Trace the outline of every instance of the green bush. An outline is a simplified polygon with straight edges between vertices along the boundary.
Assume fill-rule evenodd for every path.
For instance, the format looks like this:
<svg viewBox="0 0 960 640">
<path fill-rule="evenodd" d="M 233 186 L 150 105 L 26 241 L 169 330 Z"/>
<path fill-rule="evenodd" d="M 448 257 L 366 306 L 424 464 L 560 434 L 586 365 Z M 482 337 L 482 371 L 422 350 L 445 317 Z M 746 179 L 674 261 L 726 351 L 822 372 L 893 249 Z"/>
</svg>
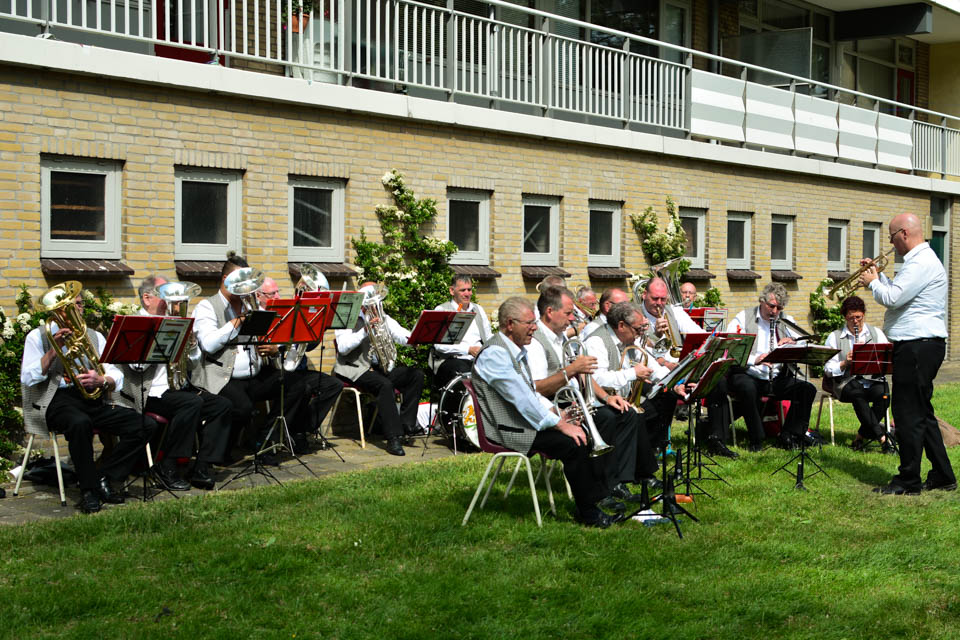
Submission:
<svg viewBox="0 0 960 640">
<path fill-rule="evenodd" d="M 840 310 L 842 301 L 830 304 L 825 296 L 825 290 L 832 288 L 835 283 L 830 278 L 821 280 L 818 286 L 810 295 L 809 299 L 812 318 L 812 331 L 817 337 L 817 342 L 821 344 L 826 340 L 830 333 L 844 326 L 845 320 Z M 815 376 L 821 376 L 823 372 L 823 367 L 811 367 L 811 374 Z"/>
<path fill-rule="evenodd" d="M 631 223 L 641 242 L 641 246 L 645 257 L 649 264 L 653 265 L 661 263 L 674 258 L 682 257 L 686 250 L 686 235 L 674 202 L 669 195 L 666 199 L 666 207 L 669 220 L 664 230 L 660 231 L 657 225 L 657 216 L 652 206 L 648 206 L 642 213 L 632 213 L 630 217 Z M 682 277 L 689 269 L 691 263 L 687 260 L 683 260 L 678 273 Z"/>
<path fill-rule="evenodd" d="M 698 295 L 693 304 L 694 307 L 702 307 L 715 308 L 724 307 L 725 303 L 723 302 L 720 290 L 716 287 L 711 287 L 702 294 Z"/>
</svg>

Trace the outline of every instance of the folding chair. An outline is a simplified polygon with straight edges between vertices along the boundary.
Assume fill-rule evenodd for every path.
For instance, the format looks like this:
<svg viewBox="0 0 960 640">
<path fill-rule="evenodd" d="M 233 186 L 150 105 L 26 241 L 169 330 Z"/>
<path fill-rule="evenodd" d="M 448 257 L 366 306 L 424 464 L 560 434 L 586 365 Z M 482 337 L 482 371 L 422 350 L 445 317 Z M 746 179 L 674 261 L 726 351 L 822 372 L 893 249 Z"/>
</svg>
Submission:
<svg viewBox="0 0 960 640">
<path fill-rule="evenodd" d="M 370 422 L 370 427 L 365 427 L 363 419 L 361 397 L 366 394 L 350 382 L 344 381 L 344 388 L 336 400 L 329 414 L 326 430 L 320 432 L 323 434 L 329 433 L 332 428 L 333 421 L 336 415 L 341 400 L 345 393 L 351 393 L 354 397 L 357 415 L 357 422 L 360 435 L 361 448 L 365 448 L 365 430 L 371 427 L 376 420 L 378 409 L 375 408 L 373 415 Z"/>
</svg>

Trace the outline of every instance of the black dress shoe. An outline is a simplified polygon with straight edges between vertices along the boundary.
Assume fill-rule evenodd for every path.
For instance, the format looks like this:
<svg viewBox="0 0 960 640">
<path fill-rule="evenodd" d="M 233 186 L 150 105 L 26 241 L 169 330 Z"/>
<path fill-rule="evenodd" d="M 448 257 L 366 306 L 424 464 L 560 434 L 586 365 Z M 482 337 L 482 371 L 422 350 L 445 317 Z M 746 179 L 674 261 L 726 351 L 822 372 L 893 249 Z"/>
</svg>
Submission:
<svg viewBox="0 0 960 640">
<path fill-rule="evenodd" d="M 586 511 L 582 511 L 578 514 L 577 519 L 583 525 L 589 527 L 594 527 L 602 529 L 608 528 L 614 523 L 622 521 L 623 515 L 612 516 L 604 512 L 597 506 Z"/>
<path fill-rule="evenodd" d="M 92 490 L 84 490 L 82 493 L 82 498 L 78 505 L 79 509 L 84 513 L 95 513 L 101 511 L 101 503 L 98 491 Z"/>
<path fill-rule="evenodd" d="M 111 504 L 123 504 L 125 501 L 123 494 L 119 491 L 113 489 L 108 479 L 104 476 L 99 479 L 97 490 L 102 501 Z"/>
<path fill-rule="evenodd" d="M 915 489 L 910 489 L 892 481 L 890 484 L 873 488 L 872 492 L 887 495 L 920 495 L 921 491 L 919 488 Z"/>
<path fill-rule="evenodd" d="M 175 475 L 174 469 L 163 463 L 154 466 L 152 470 L 155 479 L 165 488 L 171 491 L 186 491 L 190 489 L 190 484 L 185 480 Z"/>
<path fill-rule="evenodd" d="M 929 478 L 923 483 L 922 490 L 925 491 L 931 491 L 935 490 L 946 491 L 953 491 L 957 489 L 957 483 L 955 480 L 951 482 L 938 482 Z"/>
<path fill-rule="evenodd" d="M 385 449 L 387 453 L 397 456 L 404 456 L 405 452 L 400 437 L 392 437 L 387 440 Z"/>
<path fill-rule="evenodd" d="M 749 443 L 746 448 L 750 452 L 756 453 L 763 451 L 763 446 L 762 442 L 760 443 Z"/>
<path fill-rule="evenodd" d="M 710 454 L 728 458 L 735 459 L 740 455 L 729 449 L 719 438 L 713 437 L 707 439 L 707 449 Z"/>
<path fill-rule="evenodd" d="M 194 467 L 189 480 L 190 484 L 198 489 L 211 490 L 215 487 L 215 479 L 210 475 L 209 466 L 204 462 L 197 462 Z"/>
<path fill-rule="evenodd" d="M 626 511 L 626 505 L 614 496 L 610 495 L 602 499 L 597 505 L 598 508 L 606 512 L 611 512 L 622 513 Z"/>
<path fill-rule="evenodd" d="M 655 477 L 644 477 L 638 478 L 637 484 L 645 484 L 649 489 L 653 491 L 657 491 L 662 490 L 663 486 L 662 481 Z"/>
<path fill-rule="evenodd" d="M 641 503 L 643 500 L 641 494 L 636 494 L 632 493 L 625 483 L 622 482 L 613 487 L 611 493 L 611 497 L 621 501 L 636 503 Z"/>
</svg>

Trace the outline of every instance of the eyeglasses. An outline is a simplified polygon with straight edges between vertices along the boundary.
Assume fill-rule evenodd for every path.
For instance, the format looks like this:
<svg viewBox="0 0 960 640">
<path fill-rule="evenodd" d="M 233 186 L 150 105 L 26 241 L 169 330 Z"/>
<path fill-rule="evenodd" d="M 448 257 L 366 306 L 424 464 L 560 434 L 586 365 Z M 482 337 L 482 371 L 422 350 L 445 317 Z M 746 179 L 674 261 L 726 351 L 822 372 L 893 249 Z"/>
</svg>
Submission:
<svg viewBox="0 0 960 640">
<path fill-rule="evenodd" d="M 640 335 L 644 334 L 647 327 L 647 325 L 642 325 L 638 326 L 630 325 L 628 323 L 627 327 L 628 326 L 632 329 L 635 334 Z"/>
<path fill-rule="evenodd" d="M 889 237 L 889 241 L 892 243 L 895 236 L 899 233 L 906 230 L 904 229 L 906 228 L 901 228 L 891 233 Z"/>
<path fill-rule="evenodd" d="M 526 325 L 532 325 L 536 323 L 537 321 L 536 319 L 529 321 L 525 321 L 517 319 L 512 319 L 512 322 L 519 324 Z"/>
<path fill-rule="evenodd" d="M 772 304 L 766 301 L 763 301 L 765 305 L 769 308 L 773 310 L 784 310 L 786 305 L 782 305 L 775 303 Z"/>
</svg>

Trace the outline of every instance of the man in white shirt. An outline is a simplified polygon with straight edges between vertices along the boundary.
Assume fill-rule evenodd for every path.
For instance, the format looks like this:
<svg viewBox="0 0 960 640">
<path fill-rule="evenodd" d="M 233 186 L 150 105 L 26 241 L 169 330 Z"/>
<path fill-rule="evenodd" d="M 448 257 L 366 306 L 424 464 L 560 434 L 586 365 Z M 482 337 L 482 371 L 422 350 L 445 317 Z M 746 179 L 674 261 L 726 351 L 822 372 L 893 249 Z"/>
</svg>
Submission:
<svg viewBox="0 0 960 640">
<path fill-rule="evenodd" d="M 596 370 L 596 358 L 583 353 L 568 363 L 564 353 L 564 331 L 574 317 L 573 294 L 565 288 L 548 287 L 542 289 L 537 305 L 541 315 L 533 339 L 527 348 L 530 371 L 538 395 L 546 399 L 548 408 L 552 405 L 556 393 L 564 386 L 571 385 L 579 391 L 586 401 L 592 395 L 596 400 L 592 403 L 593 421 L 604 442 L 613 446 L 613 451 L 597 458 L 607 478 L 607 488 L 610 492 L 610 503 L 621 500 L 639 503 L 641 495 L 630 492 L 627 483 L 637 483 L 637 441 L 639 432 L 643 430 L 642 437 L 647 438 L 641 416 L 620 396 L 605 392 L 591 377 L 589 390 L 581 386 L 582 380 Z M 652 479 L 652 473 L 647 473 L 643 480 Z"/>
<path fill-rule="evenodd" d="M 424 372 L 416 368 L 398 365 L 385 372 L 376 354 L 366 327 L 380 325 L 385 328 L 384 334 L 397 345 L 406 345 L 411 333 L 385 313 L 380 317 L 374 314 L 372 309 L 364 307 L 353 329 L 336 330 L 337 358 L 333 373 L 338 377 L 375 397 L 386 443 L 386 451 L 392 455 L 404 456 L 403 437 L 418 433 L 417 421 L 417 411 L 424 382 Z M 395 390 L 400 390 L 403 399 L 399 411 L 395 400 Z M 361 286 L 361 291 L 372 290 L 377 283 L 367 282 Z"/>
<path fill-rule="evenodd" d="M 218 293 L 199 302 L 194 309 L 194 330 L 203 354 L 201 364 L 193 373 L 192 380 L 195 386 L 228 399 L 233 407 L 231 414 L 232 430 L 231 442 L 237 442 L 242 431 L 248 427 L 254 404 L 261 401 L 270 401 L 270 410 L 260 431 L 250 439 L 258 454 L 268 432 L 280 414 L 280 394 L 283 386 L 283 415 L 291 426 L 306 392 L 302 381 L 282 373 L 267 363 L 266 358 L 278 354 L 276 345 L 248 344 L 237 344 L 240 328 L 246 315 L 242 296 L 231 294 L 223 284 L 227 276 L 239 269 L 249 267 L 245 259 L 231 251 L 221 270 L 220 288 Z M 268 453 L 261 458 L 264 462 L 277 464 L 276 456 Z"/>
<path fill-rule="evenodd" d="M 70 328 L 54 325 L 50 326 L 54 344 L 50 344 L 43 326 L 35 328 L 26 336 L 22 360 L 21 377 L 25 425 L 31 433 L 42 432 L 45 425 L 50 431 L 64 434 L 81 490 L 80 510 L 86 514 L 100 511 L 102 502 L 117 504 L 124 502 L 122 490 L 114 487 L 128 476 L 157 424 L 151 420 L 144 421 L 135 411 L 113 405 L 109 395 L 123 385 L 123 372 L 112 364 L 102 363 L 103 376 L 94 367 L 77 375 L 77 382 L 88 392 L 102 391 L 98 399 L 86 399 L 66 374 L 56 350 L 63 349 L 73 332 Z M 97 469 L 93 455 L 93 429 L 116 436 L 120 439 L 109 456 Z M 87 328 L 87 338 L 96 354 L 101 355 L 105 346 L 105 338 L 101 333 Z M 74 303 L 82 316 L 83 298 L 78 294 Z"/>
<path fill-rule="evenodd" d="M 664 310 L 670 301 L 669 290 L 664 280 L 660 278 L 652 278 L 644 291 L 642 308 L 645 316 L 649 323 L 648 336 L 653 344 L 665 337 L 669 337 L 668 328 L 668 322 Z M 677 322 L 677 328 L 682 336 L 688 333 L 703 333 L 703 329 L 698 325 L 678 306 L 671 306 L 672 313 Z M 660 353 L 657 361 L 671 369 L 676 365 L 677 358 L 671 356 L 667 353 Z"/>
<path fill-rule="evenodd" d="M 765 356 L 779 346 L 796 342 L 789 330 L 779 319 L 789 299 L 786 288 L 780 283 L 770 283 L 762 290 L 758 306 L 740 311 L 727 328 L 729 333 L 744 333 L 757 335 L 746 368 L 732 371 L 727 380 L 729 393 L 734 396 L 742 412 L 748 431 L 750 451 L 760 451 L 765 434 L 760 415 L 762 396 L 774 396 L 778 400 L 791 400 L 791 404 L 779 437 L 779 444 L 785 448 L 791 449 L 799 446 L 801 438 L 806 438 L 812 404 L 816 396 L 816 388 L 807 381 L 800 380 L 788 366 L 765 363 Z"/>
<path fill-rule="evenodd" d="M 434 383 L 437 388 L 442 388 L 456 376 L 470 371 L 475 357 L 484 343 L 492 334 L 491 324 L 485 311 L 479 304 L 472 302 L 473 284 L 471 276 L 457 274 L 453 276 L 450 287 L 451 300 L 436 306 L 435 311 L 455 311 L 472 312 L 476 314 L 461 341 L 452 345 L 434 344 L 431 355 L 431 366 L 435 374 Z"/>
<path fill-rule="evenodd" d="M 593 289 L 588 286 L 580 286 L 576 292 L 576 301 L 574 312 L 576 316 L 575 326 L 577 334 L 580 334 L 589 322 L 595 318 L 599 311 L 599 301 Z"/>
<path fill-rule="evenodd" d="M 164 454 L 158 466 L 158 479 L 168 488 L 176 491 L 189 489 L 190 485 L 209 491 L 216 485 L 210 469 L 211 464 L 221 464 L 230 442 L 230 417 L 231 405 L 228 399 L 197 388 L 188 382 L 180 390 L 169 387 L 168 368 L 166 364 L 144 366 L 124 365 L 124 384 L 120 396 L 120 403 L 138 411 L 144 411 L 162 416 L 169 421 L 158 450 Z M 157 288 L 168 282 L 164 276 L 147 276 L 138 288 L 141 306 L 140 315 L 161 317 L 167 313 L 167 304 L 159 295 Z M 200 435 L 200 446 L 188 481 L 177 476 L 176 459 L 193 457 L 195 441 Z M 186 345 L 188 369 L 192 370 L 200 365 L 202 354 L 196 340 L 191 338 Z"/>
<path fill-rule="evenodd" d="M 852 404 L 860 424 L 858 433 L 851 445 L 854 450 L 862 450 L 870 440 L 877 440 L 882 444 L 884 453 L 893 451 L 892 444 L 888 442 L 883 422 L 888 403 L 884 380 L 880 378 L 867 378 L 853 373 L 852 346 L 856 344 L 871 344 L 886 343 L 887 339 L 882 330 L 865 322 L 866 307 L 863 300 L 855 295 L 844 299 L 840 311 L 845 320 L 845 326 L 831 333 L 825 341 L 825 346 L 841 350 L 824 365 L 824 389 L 832 389 L 832 393 L 839 401 Z"/>
<path fill-rule="evenodd" d="M 533 308 L 529 301 L 514 296 L 501 304 L 498 312 L 499 332 L 490 339 L 475 360 L 471 378 L 477 394 L 485 436 L 493 442 L 525 454 L 538 450 L 562 462 L 564 474 L 571 488 L 577 508 L 576 517 L 583 525 L 601 528 L 608 527 L 620 519 L 603 512 L 597 505 L 608 493 L 604 485 L 605 479 L 591 460 L 585 432 L 577 423 L 546 408 L 537 397 L 526 357 L 526 350 L 537 327 Z"/>
<path fill-rule="evenodd" d="M 947 456 L 932 403 L 933 383 L 945 354 L 946 325 L 945 312 L 948 288 L 945 270 L 937 255 L 923 238 L 922 224 L 917 216 L 908 213 L 898 215 L 889 223 L 890 241 L 904 261 L 893 280 L 871 268 L 861 275 L 861 283 L 869 286 L 876 301 L 887 308 L 884 319 L 884 330 L 894 346 L 892 383 L 893 413 L 900 453 L 900 469 L 888 485 L 874 490 L 886 494 L 915 494 L 922 490 L 955 490 L 957 485 L 955 474 Z M 932 466 L 925 482 L 920 482 L 920 466 L 924 451 Z"/>
</svg>

